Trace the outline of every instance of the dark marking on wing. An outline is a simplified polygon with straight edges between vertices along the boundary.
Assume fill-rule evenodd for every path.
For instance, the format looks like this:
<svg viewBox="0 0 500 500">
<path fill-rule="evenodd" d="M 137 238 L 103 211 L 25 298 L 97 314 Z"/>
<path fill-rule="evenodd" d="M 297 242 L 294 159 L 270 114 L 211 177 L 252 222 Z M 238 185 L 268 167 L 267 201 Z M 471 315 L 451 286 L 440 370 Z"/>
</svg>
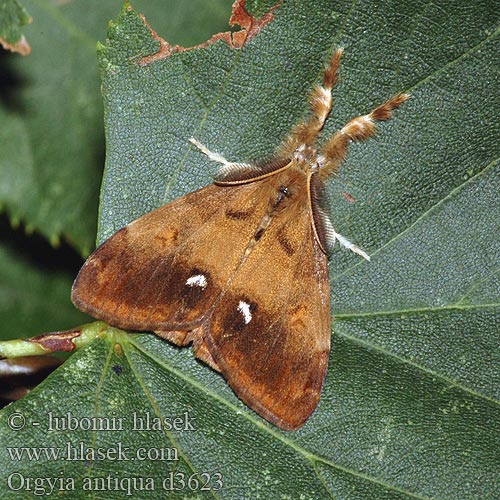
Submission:
<svg viewBox="0 0 500 500">
<path fill-rule="evenodd" d="M 253 210 L 234 210 L 228 209 L 230 210 L 226 210 L 225 214 L 227 218 L 240 220 L 248 218 L 253 214 Z"/>
<path fill-rule="evenodd" d="M 155 236 L 155 240 L 164 248 L 169 249 L 172 245 L 176 245 L 178 242 L 179 233 L 177 229 L 173 228 L 169 228 Z"/>
<path fill-rule="evenodd" d="M 291 257 L 291 256 L 295 254 L 295 250 L 284 233 L 285 232 L 281 231 L 277 233 L 277 238 L 280 245 L 287 255 Z"/>
<path fill-rule="evenodd" d="M 254 236 L 254 240 L 257 241 L 259 241 L 263 234 L 265 230 L 265 228 L 261 227 L 256 232 Z"/>
<path fill-rule="evenodd" d="M 231 332 L 241 332 L 254 321 L 254 317 L 258 316 L 258 307 L 257 303 L 251 301 L 246 297 L 242 296 L 242 297 L 232 299 L 228 303 L 224 298 L 223 300 L 225 304 L 224 310 L 227 311 L 223 322 L 225 331 Z M 245 319 L 243 313 L 239 308 L 240 302 L 244 302 L 249 305 L 249 310 L 252 317 L 249 323 L 245 323 Z"/>
</svg>

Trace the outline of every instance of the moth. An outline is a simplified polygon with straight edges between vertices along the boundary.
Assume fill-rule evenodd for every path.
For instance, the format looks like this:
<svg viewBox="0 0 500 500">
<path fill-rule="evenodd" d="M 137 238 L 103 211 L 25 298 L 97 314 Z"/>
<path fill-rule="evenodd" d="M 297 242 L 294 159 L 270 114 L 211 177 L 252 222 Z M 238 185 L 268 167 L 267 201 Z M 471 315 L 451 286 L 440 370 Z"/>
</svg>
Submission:
<svg viewBox="0 0 500 500">
<path fill-rule="evenodd" d="M 150 331 L 180 346 L 192 344 L 196 357 L 221 373 L 239 398 L 265 419 L 283 429 L 292 430 L 301 427 L 317 406 L 326 373 L 330 349 L 331 324 L 328 255 L 335 242 L 369 260 L 366 253 L 335 231 L 319 202 L 323 186 L 344 160 L 350 141 L 363 141 L 375 133 L 375 122 L 391 118 L 392 112 L 410 96 L 400 93 L 365 115 L 354 118 L 319 147 L 315 144 L 332 107 L 332 88 L 336 82 L 342 53 L 341 48 L 333 54 L 324 72 L 322 84 L 314 87 L 310 96 L 310 115 L 302 122 L 295 126 L 274 158 L 260 163 L 232 163 L 192 138 L 191 142 L 212 160 L 222 165 L 213 184 L 186 195 L 141 217 L 120 230 L 100 246 L 85 262 L 73 285 L 72 300 L 79 309 L 116 327 L 136 331 Z"/>
</svg>

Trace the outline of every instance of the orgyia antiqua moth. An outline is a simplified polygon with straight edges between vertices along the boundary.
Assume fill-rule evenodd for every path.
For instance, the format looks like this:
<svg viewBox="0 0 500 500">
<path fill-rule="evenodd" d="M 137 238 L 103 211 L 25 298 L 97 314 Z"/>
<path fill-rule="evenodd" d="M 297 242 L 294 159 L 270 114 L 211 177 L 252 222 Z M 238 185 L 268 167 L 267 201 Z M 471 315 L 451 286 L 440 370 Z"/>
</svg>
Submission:
<svg viewBox="0 0 500 500">
<path fill-rule="evenodd" d="M 214 183 L 146 214 L 119 231 L 97 249 L 87 260 L 74 283 L 72 299 L 80 309 L 119 328 L 140 331 L 151 331 L 181 346 L 192 343 L 196 356 L 221 373 L 238 396 L 265 419 L 284 429 L 298 429 L 317 407 L 326 372 L 330 349 L 331 319 L 327 256 L 335 241 L 369 260 L 367 254 L 336 232 L 318 202 L 323 185 L 337 170 L 346 155 L 349 142 L 366 140 L 375 133 L 375 121 L 390 119 L 393 110 L 410 96 L 400 93 L 366 115 L 355 117 L 317 149 L 316 142 L 332 107 L 332 89 L 336 81 L 342 52 L 339 48 L 333 55 L 324 73 L 322 85 L 316 86 L 310 95 L 310 118 L 295 126 L 274 159 L 260 164 L 230 162 L 191 138 L 192 143 L 222 166 Z"/>
</svg>

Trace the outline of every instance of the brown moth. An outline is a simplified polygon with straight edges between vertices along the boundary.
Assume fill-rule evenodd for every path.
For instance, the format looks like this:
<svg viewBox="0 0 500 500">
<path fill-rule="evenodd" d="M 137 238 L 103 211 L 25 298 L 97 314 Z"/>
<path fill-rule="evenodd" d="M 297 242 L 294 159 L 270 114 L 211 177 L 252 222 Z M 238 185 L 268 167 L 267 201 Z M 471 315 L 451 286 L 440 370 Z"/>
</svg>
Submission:
<svg viewBox="0 0 500 500">
<path fill-rule="evenodd" d="M 335 83 L 342 53 L 340 48 L 333 55 L 324 73 L 322 85 L 314 88 L 310 97 L 311 116 L 295 127 L 273 160 L 260 164 L 231 163 L 191 138 L 193 144 L 222 166 L 213 184 L 175 200 L 143 216 L 117 232 L 90 256 L 79 273 L 72 290 L 72 300 L 79 309 L 118 328 L 139 331 L 152 331 L 182 347 L 192 343 L 196 356 L 222 374 L 239 398 L 268 421 L 284 429 L 297 429 L 305 422 L 317 406 L 326 372 L 330 348 L 331 320 L 327 254 L 335 242 L 369 259 L 363 251 L 336 232 L 317 202 L 325 180 L 335 173 L 346 155 L 349 142 L 367 139 L 375 133 L 375 121 L 390 119 L 392 110 L 409 98 L 408 94 L 398 94 L 366 115 L 354 118 L 316 150 L 316 141 L 332 106 L 331 90 Z"/>
</svg>

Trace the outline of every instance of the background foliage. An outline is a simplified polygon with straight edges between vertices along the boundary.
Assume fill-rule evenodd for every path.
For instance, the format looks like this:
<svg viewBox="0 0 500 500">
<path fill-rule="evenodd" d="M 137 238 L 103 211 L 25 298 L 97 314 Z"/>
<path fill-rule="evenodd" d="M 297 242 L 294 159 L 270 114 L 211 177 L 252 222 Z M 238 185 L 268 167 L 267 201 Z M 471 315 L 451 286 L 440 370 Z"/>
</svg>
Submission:
<svg viewBox="0 0 500 500">
<path fill-rule="evenodd" d="M 22 29 L 27 15 L 16 2 L 1 0 L 0 5 L 0 29 L 5 19 L 9 21 L 10 30 L 0 31 L 0 37 L 23 32 L 33 50 L 29 57 L 3 51 L 0 55 L 0 277 L 0 338 L 36 335 L 45 331 L 67 329 L 88 319 L 73 307 L 69 299 L 71 283 L 83 261 L 81 256 L 87 256 L 95 246 L 99 191 L 104 161 L 104 135 L 102 100 L 96 46 L 98 40 L 104 41 L 109 20 L 116 17 L 122 4 L 119 0 L 106 2 L 77 0 L 72 2 L 28 1 L 23 3 L 34 22 Z M 230 14 L 230 0 L 197 0 L 187 3 L 139 0 L 135 4 L 140 11 L 145 13 L 154 28 L 165 29 L 172 42 L 189 46 L 203 41 L 219 30 L 227 29 L 227 20 Z"/>
</svg>

